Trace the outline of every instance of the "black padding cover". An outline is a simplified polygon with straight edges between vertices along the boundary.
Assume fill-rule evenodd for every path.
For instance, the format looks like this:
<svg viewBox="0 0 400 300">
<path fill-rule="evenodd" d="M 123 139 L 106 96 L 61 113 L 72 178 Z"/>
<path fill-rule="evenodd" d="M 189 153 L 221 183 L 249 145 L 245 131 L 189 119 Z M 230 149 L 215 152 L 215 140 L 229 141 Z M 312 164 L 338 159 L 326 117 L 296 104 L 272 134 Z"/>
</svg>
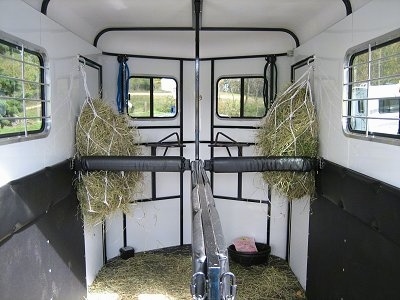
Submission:
<svg viewBox="0 0 400 300">
<path fill-rule="evenodd" d="M 307 299 L 398 299 L 400 292 L 398 281 L 400 274 L 400 189 L 330 162 L 325 162 L 325 167 L 317 173 L 317 199 L 311 202 L 311 209 L 308 246 Z"/>
<path fill-rule="evenodd" d="M 61 163 L 20 179 L 11 182 L 0 189 L 0 228 L 2 241 L 0 243 L 0 298 L 5 300 L 12 299 L 83 299 L 87 296 L 86 285 L 85 254 L 83 223 L 78 210 L 79 204 L 72 184 L 73 172 L 70 168 L 70 164 L 67 160 Z"/>
<path fill-rule="evenodd" d="M 384 236 L 400 246 L 400 189 L 389 185 L 367 176 L 345 168 L 333 163 L 327 163 L 325 167 L 320 172 L 318 184 L 318 191 L 319 195 L 329 200 L 374 230 L 378 231 Z"/>
<path fill-rule="evenodd" d="M 279 171 L 290 171 L 307 172 L 313 170 L 317 167 L 317 161 L 315 158 L 305 157 L 287 157 L 279 156 L 261 157 L 257 156 L 255 157 L 216 157 L 205 161 L 205 170 L 212 171 L 216 173 L 227 173 L 250 172 Z"/>
<path fill-rule="evenodd" d="M 152 156 L 84 156 L 79 159 L 75 160 L 75 170 L 92 171 L 106 170 L 109 171 L 132 171 L 155 172 L 179 172 L 190 169 L 190 162 L 183 157 L 177 156 L 158 156 L 160 157 Z"/>
<path fill-rule="evenodd" d="M 69 161 L 65 161 L 54 166 L 46 168 L 38 172 L 11 182 L 0 188 L 0 243 L 5 239 L 32 222 L 45 213 L 53 206 L 67 197 L 73 192 L 72 179 L 73 174 L 69 167 Z"/>
</svg>

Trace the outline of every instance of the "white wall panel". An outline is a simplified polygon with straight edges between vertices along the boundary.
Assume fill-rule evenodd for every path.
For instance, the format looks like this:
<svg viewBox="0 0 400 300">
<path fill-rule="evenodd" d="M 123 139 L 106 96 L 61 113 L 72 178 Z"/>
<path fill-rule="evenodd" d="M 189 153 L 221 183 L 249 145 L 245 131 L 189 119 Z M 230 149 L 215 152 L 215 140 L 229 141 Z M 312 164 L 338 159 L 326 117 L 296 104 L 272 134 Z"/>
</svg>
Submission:
<svg viewBox="0 0 400 300">
<path fill-rule="evenodd" d="M 291 212 L 291 221 L 290 244 L 290 253 L 289 264 L 291 268 L 298 278 L 304 289 L 306 287 L 307 269 L 308 245 L 309 216 L 310 210 L 310 197 L 308 196 L 303 197 L 303 198 L 292 201 Z"/>
<path fill-rule="evenodd" d="M 135 248 L 135 251 L 143 251 L 179 245 L 180 241 L 179 212 L 179 199 L 167 200 L 137 203 L 133 208 L 131 213 L 127 215 L 127 244 Z"/>
<path fill-rule="evenodd" d="M 84 227 L 85 235 L 85 251 L 86 273 L 86 281 L 88 286 L 92 284 L 98 272 L 103 265 L 103 253 L 102 248 L 103 250 L 102 228 L 101 224 L 94 226 L 88 226 L 86 223 Z"/>
<path fill-rule="evenodd" d="M 287 236 L 288 212 L 288 203 L 286 198 L 281 195 L 273 188 L 271 191 L 271 211 L 270 220 L 271 224 L 270 233 L 270 238 L 271 254 L 275 255 L 284 259 L 286 258 Z"/>
<path fill-rule="evenodd" d="M 0 29 L 10 34 L 44 48 L 47 52 L 50 68 L 50 93 L 49 97 L 51 101 L 52 127 L 47 138 L 0 146 L 0 154 L 2 158 L 0 165 L 2 172 L 0 176 L 0 186 L 12 180 L 34 172 L 47 166 L 52 165 L 72 156 L 74 152 L 73 145 L 74 124 L 67 123 L 74 120 L 79 108 L 85 97 L 85 93 L 80 84 L 81 78 L 74 62 L 74 58 L 79 54 L 92 54 L 100 52 L 96 48 L 90 45 L 21 1 L 17 0 L 5 0 L 0 2 Z M 69 84 L 74 84 L 70 98 L 66 98 Z M 71 83 L 70 82 L 71 74 L 73 79 Z"/>
<path fill-rule="evenodd" d="M 261 173 L 243 173 L 242 177 L 243 183 L 243 187 L 242 194 L 243 198 L 252 199 L 268 200 L 268 185 L 263 181 Z"/>
<path fill-rule="evenodd" d="M 396 146 L 351 138 L 344 135 L 342 125 L 343 67 L 345 54 L 348 49 L 359 44 L 400 27 L 400 20 L 397 15 L 400 10 L 400 2 L 391 0 L 375 0 L 367 4 L 345 19 L 339 22 L 326 31 L 312 39 L 295 50 L 296 61 L 313 54 L 316 56 L 315 63 L 315 69 L 313 73 L 314 85 L 314 97 L 316 104 L 319 121 L 320 155 L 326 159 L 396 186 L 400 186 L 400 161 L 395 158 L 400 156 L 400 147 Z M 293 205 L 290 265 L 303 286 L 305 286 L 307 257 L 306 253 L 308 236 L 308 222 L 309 216 L 306 212 L 308 204 L 304 205 L 304 200 Z"/>
<path fill-rule="evenodd" d="M 268 207 L 266 204 L 234 201 L 228 201 L 221 199 L 215 199 L 216 206 L 220 217 L 223 232 L 226 244 L 228 245 L 232 244 L 235 239 L 244 236 L 253 237 L 257 242 L 266 243 L 267 237 L 266 231 L 267 229 L 267 223 Z"/>
<path fill-rule="evenodd" d="M 123 239 L 123 214 L 118 212 L 109 215 L 105 221 L 106 223 L 106 245 L 107 259 L 109 259 L 120 255 L 119 249 L 124 246 Z M 130 210 L 133 211 L 134 207 Z"/>
<path fill-rule="evenodd" d="M 361 140 L 346 137 L 343 132 L 341 118 L 342 111 L 343 81 L 343 66 L 345 54 L 348 49 L 361 43 L 400 27 L 400 20 L 397 13 L 400 9 L 400 2 L 391 0 L 384 0 L 380 1 L 372 1 L 361 8 L 353 14 L 303 45 L 295 51 L 297 59 L 313 54 L 316 55 L 314 78 L 315 78 L 315 85 L 314 89 L 320 126 L 320 154 L 327 159 L 393 185 L 400 186 L 400 176 L 397 170 L 400 168 L 400 162 L 392 159 L 399 156 L 400 148 L 396 146 Z"/>
<path fill-rule="evenodd" d="M 11 180 L 21 177 L 64 160 L 74 155 L 75 122 L 81 106 L 85 98 L 85 92 L 82 77 L 78 69 L 77 58 L 78 54 L 86 55 L 100 53 L 97 49 L 38 12 L 23 2 L 14 0 L 10 1 L 0 1 L 0 29 L 12 35 L 42 47 L 46 50 L 49 65 L 50 93 L 48 97 L 51 102 L 51 112 L 52 120 L 50 132 L 46 138 L 0 146 L 0 156 L 3 158 L 0 163 L 1 172 L 0 179 L 0 185 L 4 184 Z M 87 283 L 90 284 L 103 263 L 101 241 L 101 230 L 97 227 L 90 229 L 85 225 L 85 247 L 86 255 Z M 92 94 L 97 94 L 97 71 L 86 68 L 88 84 Z"/>
<path fill-rule="evenodd" d="M 180 209 L 179 205 L 180 199 L 175 199 L 138 203 L 132 206 L 132 212 L 127 215 L 127 244 L 134 247 L 136 251 L 142 251 L 159 248 L 180 245 Z M 178 86 L 178 93 L 180 93 L 180 62 L 176 60 L 150 59 L 129 57 L 128 61 L 130 75 L 147 76 L 168 76 L 176 79 Z M 117 91 L 117 84 L 118 66 L 117 57 L 111 56 L 103 56 L 104 79 L 104 97 L 115 107 L 115 98 Z M 164 197 L 180 195 L 180 173 L 164 173 L 156 173 L 156 197 Z M 106 245 L 111 257 L 119 255 L 119 248 L 123 246 L 122 219 L 117 215 L 117 219 L 107 222 L 107 238 L 111 245 Z M 184 126 L 183 130 L 189 140 L 193 140 L 193 132 L 189 131 L 194 114 L 191 103 L 185 97 L 193 91 L 192 80 L 192 63 L 184 62 L 184 72 L 191 73 L 188 77 L 189 84 L 185 85 L 187 78 L 184 76 L 184 103 L 184 117 L 189 127 Z M 184 184 L 184 234 L 184 243 L 191 243 L 190 221 L 190 173 L 186 172 Z M 179 133 L 179 128 L 161 128 L 149 129 L 139 129 L 140 137 L 140 142 L 156 142 L 175 132 Z M 140 120 L 136 119 L 131 122 L 135 126 L 179 126 L 179 114 L 183 112 L 178 111 L 178 115 L 175 119 L 155 120 Z M 142 190 L 137 195 L 137 199 L 152 199 L 151 172 L 145 172 Z M 193 144 L 189 144 L 183 149 L 184 157 L 189 158 L 193 156 L 194 149 Z M 180 148 L 169 148 L 166 156 L 180 156 Z M 150 147 L 142 146 L 142 155 L 151 155 Z M 158 147 L 156 151 L 157 156 L 163 156 L 165 147 Z M 173 136 L 166 141 L 175 141 L 177 137 Z M 180 94 L 177 101 L 181 101 Z"/>
</svg>

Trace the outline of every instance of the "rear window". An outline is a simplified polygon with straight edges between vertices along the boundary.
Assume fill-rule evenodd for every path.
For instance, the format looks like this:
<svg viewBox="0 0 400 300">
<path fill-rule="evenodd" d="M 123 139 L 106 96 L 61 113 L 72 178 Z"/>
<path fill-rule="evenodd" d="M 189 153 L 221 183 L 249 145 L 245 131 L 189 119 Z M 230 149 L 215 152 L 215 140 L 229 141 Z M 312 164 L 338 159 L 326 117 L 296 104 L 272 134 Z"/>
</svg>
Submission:
<svg viewBox="0 0 400 300">
<path fill-rule="evenodd" d="M 178 94 L 177 83 L 174 78 L 166 77 L 147 77 L 131 76 L 129 79 L 129 90 L 128 111 L 128 115 L 135 118 L 174 118 L 177 114 L 177 104 Z"/>
<path fill-rule="evenodd" d="M 219 118 L 263 118 L 266 114 L 266 107 L 263 95 L 264 82 L 264 78 L 260 76 L 261 77 L 252 76 L 254 77 L 222 77 L 217 82 L 217 107 L 216 111 Z"/>
</svg>

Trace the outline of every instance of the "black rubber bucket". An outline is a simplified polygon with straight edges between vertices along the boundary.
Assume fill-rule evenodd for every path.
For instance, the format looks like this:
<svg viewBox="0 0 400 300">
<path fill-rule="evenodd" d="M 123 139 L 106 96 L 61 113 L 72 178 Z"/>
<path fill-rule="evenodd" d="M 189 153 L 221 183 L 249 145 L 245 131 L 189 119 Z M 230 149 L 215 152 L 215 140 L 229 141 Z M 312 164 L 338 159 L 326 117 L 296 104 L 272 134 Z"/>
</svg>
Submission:
<svg viewBox="0 0 400 300">
<path fill-rule="evenodd" d="M 236 249 L 234 245 L 233 244 L 228 247 L 228 250 L 229 258 L 234 261 L 244 266 L 258 265 L 263 264 L 267 265 L 271 250 L 271 247 L 268 245 L 263 243 L 259 243 L 255 242 L 258 252 L 242 252 L 236 251 Z"/>
<path fill-rule="evenodd" d="M 126 259 L 130 258 L 134 256 L 135 252 L 134 248 L 130 246 L 128 246 L 120 248 L 120 256 L 122 259 Z"/>
</svg>

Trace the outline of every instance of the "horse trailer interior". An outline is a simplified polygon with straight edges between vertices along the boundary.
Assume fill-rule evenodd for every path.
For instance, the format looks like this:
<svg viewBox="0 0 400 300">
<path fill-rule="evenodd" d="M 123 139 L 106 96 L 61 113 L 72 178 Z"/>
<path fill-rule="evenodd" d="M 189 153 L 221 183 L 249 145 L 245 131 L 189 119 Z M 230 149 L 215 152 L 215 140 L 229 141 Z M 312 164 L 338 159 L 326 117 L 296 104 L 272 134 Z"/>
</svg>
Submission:
<svg viewBox="0 0 400 300">
<path fill-rule="evenodd" d="M 396 0 L 146 0 L 0 0 L 0 299 L 156 299 L 252 299 L 400 299 L 400 1 Z"/>
</svg>

